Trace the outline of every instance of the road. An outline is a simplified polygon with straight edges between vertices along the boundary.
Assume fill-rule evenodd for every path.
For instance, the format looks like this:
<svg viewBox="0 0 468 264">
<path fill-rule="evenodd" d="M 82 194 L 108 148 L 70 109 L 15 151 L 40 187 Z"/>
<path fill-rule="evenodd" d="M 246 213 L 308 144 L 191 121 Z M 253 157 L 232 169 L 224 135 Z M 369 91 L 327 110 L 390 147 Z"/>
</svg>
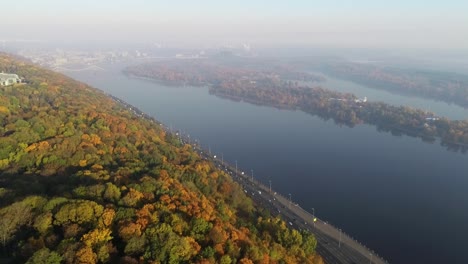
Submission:
<svg viewBox="0 0 468 264">
<path fill-rule="evenodd" d="M 269 209 L 272 215 L 279 216 L 287 222 L 292 227 L 301 230 L 307 230 L 316 236 L 317 242 L 317 246 L 316 250 L 327 264 L 365 264 L 369 263 L 378 264 L 383 264 L 388 263 L 375 253 L 351 238 L 338 229 L 312 215 L 290 200 L 250 177 L 241 173 L 231 165 L 213 156 L 196 144 L 190 145 L 204 158 L 211 161 L 220 169 L 231 175 L 233 179 L 241 185 L 248 196 L 252 198 L 255 202 L 265 208 Z M 146 114 L 137 108 L 116 97 L 110 95 L 116 102 L 120 103 L 136 115 L 149 120 L 159 125 L 168 133 L 173 134 L 173 131 L 152 117 Z M 190 144 L 190 138 L 174 133 L 180 138 L 181 142 Z M 103 70 L 103 69 L 93 65 L 93 66 Z"/>
<path fill-rule="evenodd" d="M 313 221 L 314 216 L 287 198 L 277 193 L 261 183 L 252 179 L 251 176 L 244 175 L 234 167 L 208 154 L 202 149 L 195 145 L 194 149 L 200 153 L 202 157 L 210 160 L 215 163 L 217 167 L 231 175 L 233 179 L 241 185 L 248 196 L 249 196 L 258 204 L 270 210 L 271 214 L 275 216 L 279 215 L 291 226 L 296 229 L 307 230 L 315 235 L 318 243 L 316 250 L 323 258 L 326 264 L 366 264 L 370 263 L 377 264 L 389 263 L 380 257 L 374 252 L 331 225 L 315 216 L 316 222 Z"/>
<path fill-rule="evenodd" d="M 383 264 L 388 262 L 379 257 L 376 253 L 369 249 L 331 225 L 306 211 L 289 199 L 275 192 L 261 183 L 242 173 L 236 168 L 222 160 L 216 158 L 196 144 L 190 145 L 204 158 L 211 161 L 220 169 L 231 175 L 233 179 L 241 185 L 246 193 L 258 204 L 270 210 L 273 215 L 278 215 L 282 218 L 292 227 L 297 229 L 306 230 L 314 234 L 318 242 L 316 250 L 323 258 L 326 264 L 365 264 L 369 263 L 378 264 Z M 138 116 L 148 119 L 162 127 L 168 133 L 173 133 L 172 130 L 137 108 L 115 97 L 111 96 L 113 99 L 122 104 Z M 180 138 L 181 142 L 190 144 L 190 137 L 183 136 L 178 133 L 174 134 Z M 312 220 L 316 218 L 315 222 Z"/>
</svg>

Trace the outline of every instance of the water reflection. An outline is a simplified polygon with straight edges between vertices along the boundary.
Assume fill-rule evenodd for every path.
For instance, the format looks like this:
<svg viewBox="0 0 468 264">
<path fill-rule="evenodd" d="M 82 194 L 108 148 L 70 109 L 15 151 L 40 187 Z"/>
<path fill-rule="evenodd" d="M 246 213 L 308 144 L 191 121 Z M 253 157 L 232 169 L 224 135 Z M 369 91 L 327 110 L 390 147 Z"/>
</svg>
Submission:
<svg viewBox="0 0 468 264">
<path fill-rule="evenodd" d="M 468 263 L 468 257 L 465 253 L 465 236 L 468 232 L 468 200 L 467 155 L 444 150 L 432 139 L 427 139 L 432 145 L 384 127 L 377 127 L 378 134 L 374 126 L 360 125 L 353 128 L 336 125 L 332 122 L 298 111 L 282 110 L 222 99 L 209 94 L 206 88 L 186 87 L 168 87 L 152 82 L 127 78 L 114 70 L 96 74 L 72 73 L 75 77 L 127 101 L 173 128 L 185 131 L 216 155 L 223 153 L 224 160 L 234 165 L 236 160 L 240 171 L 254 170 L 257 179 L 267 184 L 271 181 L 274 189 L 283 194 L 291 193 L 296 201 L 304 208 L 316 208 L 319 217 L 327 220 L 377 251 L 392 263 Z"/>
</svg>

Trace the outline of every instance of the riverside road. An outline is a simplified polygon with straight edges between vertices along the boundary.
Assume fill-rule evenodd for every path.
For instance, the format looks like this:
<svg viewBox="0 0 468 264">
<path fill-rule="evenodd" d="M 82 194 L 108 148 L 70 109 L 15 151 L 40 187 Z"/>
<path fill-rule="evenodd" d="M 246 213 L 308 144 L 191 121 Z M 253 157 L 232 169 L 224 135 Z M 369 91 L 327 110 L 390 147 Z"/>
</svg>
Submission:
<svg viewBox="0 0 468 264">
<path fill-rule="evenodd" d="M 307 230 L 316 236 L 317 242 L 317 251 L 323 258 L 326 264 L 383 264 L 388 262 L 379 257 L 377 254 L 359 243 L 338 229 L 312 215 L 290 200 L 283 196 L 275 192 L 268 187 L 255 180 L 250 176 L 245 175 L 229 164 L 209 154 L 204 150 L 195 145 L 192 145 L 203 157 L 210 160 L 215 163 L 217 167 L 231 175 L 233 179 L 243 187 L 245 193 L 253 199 L 258 204 L 269 210 L 273 216 L 278 215 L 286 221 L 291 227 L 302 230 Z"/>
<path fill-rule="evenodd" d="M 303 209 L 297 204 L 275 192 L 261 183 L 248 176 L 241 173 L 235 168 L 229 164 L 213 156 L 196 144 L 190 145 L 204 158 L 213 162 L 219 169 L 223 170 L 232 176 L 232 178 L 242 186 L 247 195 L 251 197 L 255 202 L 270 210 L 271 214 L 280 216 L 283 219 L 292 227 L 297 229 L 306 230 L 314 234 L 317 240 L 317 251 L 323 258 L 326 264 L 365 264 L 369 263 L 380 264 L 389 263 L 377 255 L 372 251 L 351 238 L 338 229 L 319 219 Z M 140 117 L 148 119 L 159 125 L 168 133 L 173 134 L 171 129 L 166 127 L 161 123 L 137 108 L 129 104 L 118 98 L 111 96 L 116 101 L 120 103 Z M 185 137 L 176 133 L 174 134 L 180 138 L 181 142 L 190 144 L 190 137 Z"/>
</svg>

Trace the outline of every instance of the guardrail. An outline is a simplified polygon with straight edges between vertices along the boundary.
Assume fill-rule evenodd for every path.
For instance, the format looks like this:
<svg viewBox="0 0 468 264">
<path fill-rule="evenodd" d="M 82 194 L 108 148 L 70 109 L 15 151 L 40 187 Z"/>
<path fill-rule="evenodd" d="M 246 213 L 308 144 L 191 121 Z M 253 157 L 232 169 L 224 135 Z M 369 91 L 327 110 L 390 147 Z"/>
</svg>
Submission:
<svg viewBox="0 0 468 264">
<path fill-rule="evenodd" d="M 290 210 L 299 217 L 304 218 L 295 213 L 293 209 L 290 205 L 294 204 L 293 207 L 300 210 L 304 214 L 308 217 L 305 217 L 312 220 L 309 221 L 312 225 L 314 217 L 320 222 L 328 227 L 328 232 L 322 230 L 326 235 L 330 236 L 338 241 L 339 239 L 341 244 L 345 244 L 359 252 L 365 257 L 369 258 L 370 263 L 390 263 L 382 257 L 376 252 L 357 240 L 346 233 L 341 229 L 336 227 L 332 224 L 327 221 L 320 219 L 303 208 L 297 203 L 293 203 L 285 196 L 279 192 L 276 192 L 272 187 L 271 192 L 275 194 L 276 197 L 280 197 L 287 203 Z M 257 180 L 251 178 L 251 176 L 245 174 L 241 174 L 238 172 L 236 176 L 242 177 L 247 180 L 261 188 L 263 191 L 270 192 L 270 187 Z M 214 161 L 225 166 L 231 171 L 235 171 L 235 169 L 232 165 L 227 162 L 218 158 L 214 158 L 211 154 L 207 154 L 206 150 L 197 145 L 197 150 L 201 151 L 206 156 L 210 157 Z M 362 254 L 362 251 L 366 251 L 370 254 Z M 306 221 L 308 219 L 302 219 Z M 338 238 L 341 236 L 341 239 Z"/>
<path fill-rule="evenodd" d="M 320 219 L 315 215 L 312 214 L 303 208 L 297 203 L 294 203 L 285 196 L 280 193 L 276 192 L 272 189 L 272 192 L 274 192 L 276 197 L 280 197 L 290 205 L 294 206 L 289 209 L 294 209 L 294 208 L 298 209 L 308 216 L 306 217 L 312 221 L 307 221 L 312 224 L 315 217 L 319 223 L 320 222 L 328 227 L 335 234 L 331 234 L 328 232 L 323 232 L 331 236 L 337 240 L 340 240 L 342 244 L 346 244 L 357 250 L 356 246 L 361 248 L 361 249 L 369 252 L 372 256 L 372 263 L 376 262 L 389 263 L 389 262 L 379 255 L 373 250 L 369 248 L 354 238 L 345 233 L 342 229 L 336 227 L 332 224 L 327 221 Z M 269 187 L 259 181 L 253 183 L 259 186 L 264 190 L 269 192 Z M 350 245 L 349 241 L 355 244 L 354 245 Z M 367 256 L 363 254 L 364 257 L 369 257 Z M 308 219 L 302 219 L 306 221 Z M 294 213 L 294 210 L 291 211 Z M 341 236 L 341 239 L 338 238 Z"/>
<path fill-rule="evenodd" d="M 369 252 L 370 259 L 370 263 L 380 262 L 381 263 L 390 263 L 380 256 L 374 251 L 333 225 L 328 222 L 321 219 L 302 208 L 299 204 L 295 203 L 294 207 L 300 210 L 306 217 L 306 219 L 296 214 L 290 207 L 290 211 L 300 217 L 305 221 L 310 218 L 312 225 L 315 219 L 328 227 L 329 231 L 320 230 L 325 234 L 337 240 L 340 235 L 340 243 L 346 244 L 360 253 L 363 251 Z M 185 135 L 181 132 L 176 132 L 171 128 L 164 125 L 153 117 L 147 114 L 130 104 L 117 97 L 107 94 L 109 96 L 114 100 L 122 105 L 138 116 L 159 125 L 166 133 L 180 138 L 179 139 L 183 142 L 191 143 L 191 139 L 189 134 Z M 222 159 L 216 158 L 212 155 L 210 150 L 203 149 L 199 142 L 195 141 L 192 146 L 203 155 L 210 158 L 212 162 L 221 164 L 226 167 L 232 172 L 236 172 L 238 177 L 242 177 L 261 188 L 265 191 L 270 192 L 270 187 L 257 180 L 253 179 L 250 176 L 239 173 L 238 169 Z M 292 201 L 280 193 L 271 189 L 271 193 L 274 191 L 276 197 L 279 197 L 288 204 L 289 208 Z M 364 254 L 361 254 L 365 257 L 368 257 Z"/>
</svg>

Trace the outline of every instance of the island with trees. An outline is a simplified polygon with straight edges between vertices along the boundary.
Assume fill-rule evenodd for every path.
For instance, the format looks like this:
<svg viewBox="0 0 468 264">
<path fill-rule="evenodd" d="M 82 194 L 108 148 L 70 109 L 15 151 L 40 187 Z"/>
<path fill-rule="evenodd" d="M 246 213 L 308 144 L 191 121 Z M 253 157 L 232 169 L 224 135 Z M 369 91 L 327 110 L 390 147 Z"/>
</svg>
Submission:
<svg viewBox="0 0 468 264">
<path fill-rule="evenodd" d="M 428 70 L 404 69 L 392 66 L 386 66 L 369 63 L 363 63 L 340 61 L 323 62 L 315 67 L 318 70 L 335 77 L 348 80 L 365 85 L 371 88 L 385 90 L 390 92 L 419 97 L 456 104 L 464 108 L 468 108 L 468 76 L 463 74 Z"/>
<path fill-rule="evenodd" d="M 157 121 L 137 113 L 133 109 L 98 90 L 64 76 L 33 65 L 26 61 L 0 53 L 0 71 L 10 72 L 23 76 L 28 80 L 27 84 L 0 87 L 0 240 L 1 246 L 0 261 L 10 263 L 251 263 L 323 263 L 321 257 L 315 253 L 316 238 L 308 232 L 290 229 L 283 220 L 271 216 L 252 202 L 244 193 L 241 187 L 224 172 L 195 152 L 190 145 L 184 144 L 174 135 L 165 131 Z"/>
<path fill-rule="evenodd" d="M 468 120 L 452 120 L 442 117 L 438 117 L 433 113 L 408 107 L 391 105 L 381 102 L 370 102 L 363 98 L 358 98 L 354 95 L 336 92 L 316 86 L 312 86 L 307 82 L 291 78 L 295 76 L 280 73 L 268 74 L 257 68 L 243 67 L 242 63 L 232 64 L 230 60 L 226 62 L 222 60 L 198 60 L 188 61 L 176 60 L 152 62 L 126 68 L 125 73 L 131 76 L 148 78 L 171 84 L 187 84 L 197 86 L 207 86 L 211 94 L 237 101 L 241 100 L 255 104 L 266 105 L 284 109 L 301 110 L 310 114 L 316 115 L 326 120 L 331 119 L 337 123 L 352 127 L 362 123 L 374 125 L 381 131 L 388 131 L 395 135 L 403 134 L 420 138 L 428 142 L 433 142 L 440 139 L 442 145 L 452 150 L 466 152 L 468 145 Z"/>
</svg>

